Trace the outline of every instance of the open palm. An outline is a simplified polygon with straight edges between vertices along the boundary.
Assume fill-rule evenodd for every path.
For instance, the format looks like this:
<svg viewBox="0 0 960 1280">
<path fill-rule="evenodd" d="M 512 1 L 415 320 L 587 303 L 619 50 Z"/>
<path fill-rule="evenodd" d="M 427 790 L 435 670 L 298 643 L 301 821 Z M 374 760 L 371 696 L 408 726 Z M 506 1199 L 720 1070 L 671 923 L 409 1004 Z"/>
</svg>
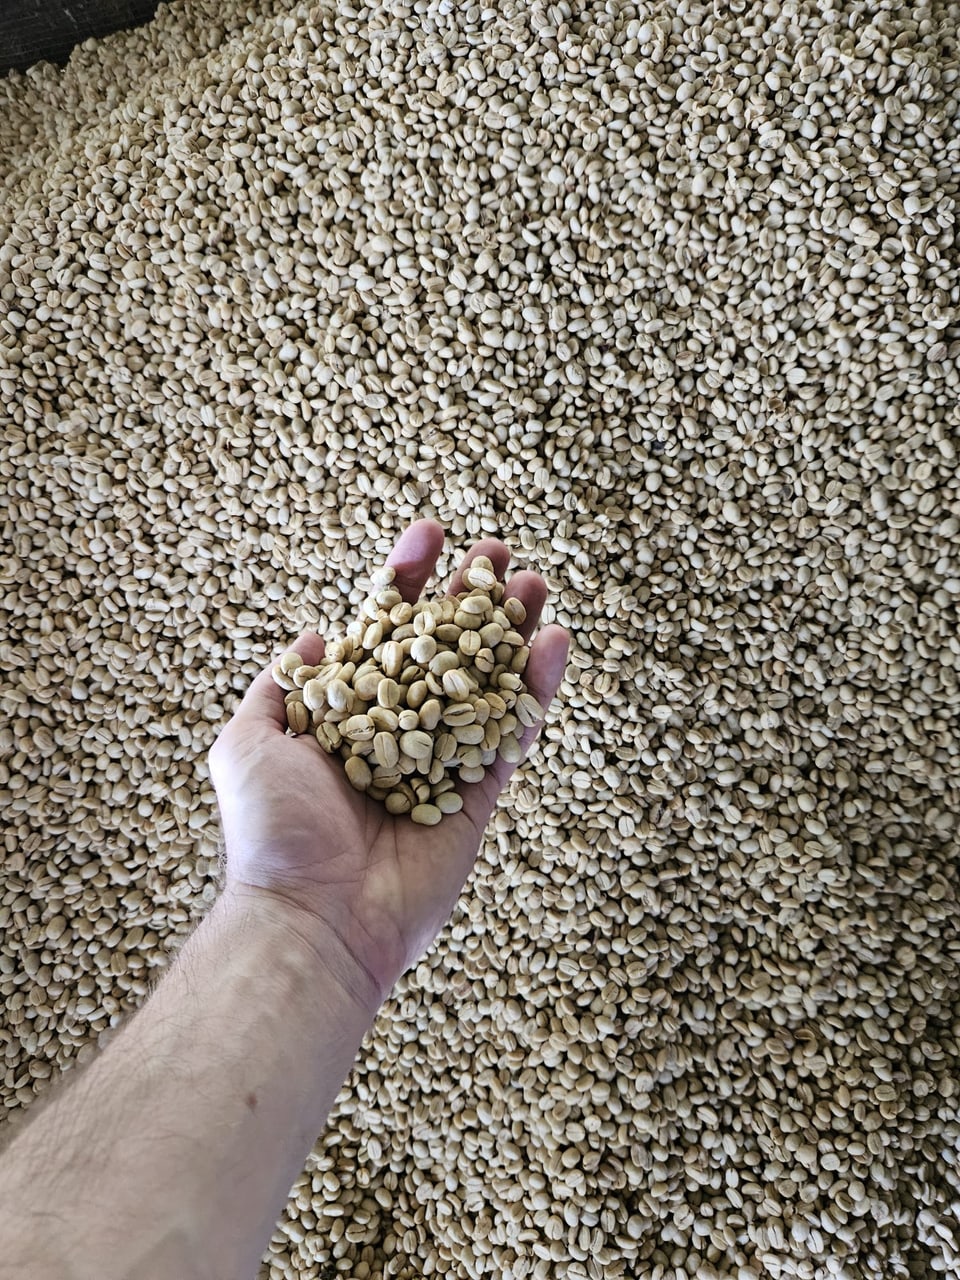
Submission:
<svg viewBox="0 0 960 1280">
<path fill-rule="evenodd" d="M 284 692 L 271 677 L 272 663 L 255 678 L 236 712 L 211 749 L 209 763 L 220 806 L 227 861 L 228 884 L 263 891 L 287 901 L 329 933 L 385 996 L 401 973 L 423 954 L 447 921 L 474 862 L 487 822 L 515 766 L 498 759 L 480 783 L 458 785 L 465 807 L 431 828 L 416 824 L 407 816 L 391 816 L 382 804 L 351 787 L 339 756 L 326 754 L 311 734 L 287 736 Z M 434 569 L 445 536 L 440 524 L 422 519 L 406 530 L 386 561 L 396 570 L 395 587 L 410 604 L 417 601 Z M 557 690 L 566 662 L 568 639 L 563 627 L 547 626 L 534 640 L 523 680 L 545 709 Z M 522 570 L 508 581 L 506 594 L 522 600 L 528 616 L 519 630 L 529 642 L 547 594 L 538 574 Z M 488 556 L 502 580 L 511 556 L 508 547 L 493 538 L 473 545 L 449 586 L 449 595 L 462 590 L 461 572 L 479 554 Z M 315 666 L 323 656 L 323 640 L 313 632 L 299 636 L 293 647 L 307 663 Z M 542 725 L 535 725 L 525 731 L 520 748 L 525 755 Z"/>
</svg>

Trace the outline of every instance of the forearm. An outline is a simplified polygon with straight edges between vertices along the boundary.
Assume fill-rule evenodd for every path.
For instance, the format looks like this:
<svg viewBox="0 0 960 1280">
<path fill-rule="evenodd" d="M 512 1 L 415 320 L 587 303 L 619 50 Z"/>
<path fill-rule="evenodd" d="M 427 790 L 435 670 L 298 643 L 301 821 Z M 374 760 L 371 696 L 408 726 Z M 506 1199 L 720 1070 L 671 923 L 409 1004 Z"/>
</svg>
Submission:
<svg viewBox="0 0 960 1280">
<path fill-rule="evenodd" d="M 236 1280 L 253 1277 L 291 1186 L 318 1135 L 377 1009 L 373 992 L 347 991 L 356 975 L 335 970 L 341 959 L 301 932 L 291 932 L 286 914 L 232 896 L 221 899 L 181 952 L 151 999 L 91 1066 L 27 1126 L 0 1158 L 0 1276 L 55 1274 L 58 1278 Z"/>
</svg>

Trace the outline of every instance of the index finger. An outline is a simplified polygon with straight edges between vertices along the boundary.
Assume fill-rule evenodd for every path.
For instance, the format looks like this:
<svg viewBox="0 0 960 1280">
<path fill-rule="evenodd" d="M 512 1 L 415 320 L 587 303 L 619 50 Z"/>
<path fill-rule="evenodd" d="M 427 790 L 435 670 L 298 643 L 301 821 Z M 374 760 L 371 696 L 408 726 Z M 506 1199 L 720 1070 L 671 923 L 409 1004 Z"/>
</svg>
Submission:
<svg viewBox="0 0 960 1280">
<path fill-rule="evenodd" d="M 444 543 L 444 529 L 438 522 L 431 519 L 424 519 L 415 522 L 404 531 L 385 561 L 385 566 L 394 568 L 396 575 L 392 587 L 398 591 L 405 602 L 412 604 L 418 600 L 434 569 Z"/>
<path fill-rule="evenodd" d="M 563 627 L 552 623 L 540 632 L 532 647 L 529 661 L 523 678 L 528 692 L 534 696 L 547 715 L 564 675 L 569 650 L 570 636 Z M 463 813 L 478 834 L 482 834 L 496 805 L 500 793 L 507 784 L 518 765 L 526 758 L 532 745 L 544 726 L 545 718 L 524 729 L 520 739 L 520 760 L 510 763 L 498 755 L 480 782 L 457 787 L 463 799 Z"/>
</svg>

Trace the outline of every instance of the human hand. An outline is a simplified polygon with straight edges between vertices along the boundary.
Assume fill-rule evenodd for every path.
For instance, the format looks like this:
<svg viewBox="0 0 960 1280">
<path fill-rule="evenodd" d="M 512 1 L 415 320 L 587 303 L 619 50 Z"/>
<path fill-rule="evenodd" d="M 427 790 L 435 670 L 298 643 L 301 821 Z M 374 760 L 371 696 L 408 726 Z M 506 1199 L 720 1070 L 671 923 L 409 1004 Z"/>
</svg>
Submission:
<svg viewBox="0 0 960 1280">
<path fill-rule="evenodd" d="M 474 860 L 497 798 L 517 766 L 498 758 L 478 784 L 458 784 L 464 808 L 433 827 L 418 826 L 407 816 L 390 816 L 383 804 L 354 789 L 347 780 L 340 756 L 326 754 L 311 733 L 288 737 L 284 693 L 272 678 L 273 659 L 254 681 L 209 753 L 210 772 L 218 796 L 227 858 L 227 893 L 262 900 L 268 909 L 288 912 L 290 927 L 307 934 L 326 958 L 349 967 L 347 979 L 362 997 L 379 1006 L 398 977 L 424 953 L 449 918 Z M 409 603 L 418 601 L 444 543 L 444 528 L 433 520 L 420 520 L 404 531 L 386 562 L 396 570 L 394 586 Z M 543 627 L 532 644 L 523 681 L 544 709 L 549 708 L 565 669 L 569 638 L 562 626 Z M 521 599 L 527 618 L 518 629 L 529 643 L 546 597 L 546 585 L 538 574 L 520 570 L 506 584 L 506 595 Z M 462 570 L 479 554 L 488 556 L 501 580 L 511 557 L 509 549 L 496 539 L 484 539 L 469 549 L 447 592 L 460 592 Z M 320 662 L 325 648 L 321 636 L 307 631 L 291 647 L 311 666 Z M 525 730 L 520 747 L 524 758 L 543 724 Z"/>
</svg>

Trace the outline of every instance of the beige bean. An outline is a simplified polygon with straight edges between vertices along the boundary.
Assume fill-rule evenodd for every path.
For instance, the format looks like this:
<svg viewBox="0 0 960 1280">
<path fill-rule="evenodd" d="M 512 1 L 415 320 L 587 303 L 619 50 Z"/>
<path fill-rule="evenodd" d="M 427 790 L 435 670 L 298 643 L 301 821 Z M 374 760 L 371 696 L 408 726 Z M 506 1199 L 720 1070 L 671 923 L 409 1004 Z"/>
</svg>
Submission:
<svg viewBox="0 0 960 1280">
<path fill-rule="evenodd" d="M 515 651 L 514 655 L 509 664 L 509 668 L 512 673 L 521 674 L 525 671 L 528 662 L 530 651 L 529 647 L 523 646 Z"/>
<path fill-rule="evenodd" d="M 441 651 L 429 662 L 429 671 L 440 679 L 448 671 L 459 669 L 461 660 L 457 653 L 446 651 Z"/>
<path fill-rule="evenodd" d="M 447 790 L 439 794 L 434 793 L 433 804 L 445 815 L 451 815 L 463 809 L 463 798 L 454 790 Z M 454 785 L 451 780 L 451 787 Z"/>
<path fill-rule="evenodd" d="M 308 681 L 317 677 L 321 669 L 319 666 L 313 666 L 303 665 L 292 673 L 292 679 L 297 687 L 303 688 Z"/>
<path fill-rule="evenodd" d="M 407 625 L 413 617 L 413 606 L 407 602 L 401 602 L 391 608 L 389 615 L 391 623 L 396 627 Z"/>
<path fill-rule="evenodd" d="M 510 597 L 504 600 L 502 608 L 504 613 L 509 620 L 509 622 L 515 626 L 522 624 L 526 618 L 526 609 L 522 602 L 516 597 Z"/>
<path fill-rule="evenodd" d="M 495 622 L 489 622 L 483 626 L 477 634 L 482 646 L 493 649 L 504 640 L 504 628 Z"/>
<path fill-rule="evenodd" d="M 416 709 L 420 707 L 427 698 L 429 693 L 428 685 L 422 680 L 417 680 L 408 688 L 406 701 L 409 708 Z"/>
<path fill-rule="evenodd" d="M 482 646 L 481 634 L 475 630 L 466 630 L 461 633 L 458 643 L 458 649 L 460 653 L 467 657 L 472 657 L 479 651 Z"/>
<path fill-rule="evenodd" d="M 491 718 L 498 719 L 504 715 L 507 709 L 506 704 L 502 697 L 498 694 L 489 690 L 484 692 L 484 700 L 489 709 Z"/>
<path fill-rule="evenodd" d="M 422 611 L 418 613 L 415 612 L 412 622 L 414 632 L 417 637 L 432 637 L 433 633 L 438 625 L 437 619 L 432 612 L 426 611 Z"/>
<path fill-rule="evenodd" d="M 489 592 L 497 585 L 497 578 L 492 569 L 487 569 L 472 563 L 462 574 L 462 580 L 465 585 L 473 589 L 477 589 Z"/>
<path fill-rule="evenodd" d="M 355 714 L 341 724 L 341 732 L 343 737 L 353 742 L 365 742 L 373 739 L 376 730 L 375 725 L 367 714 Z"/>
<path fill-rule="evenodd" d="M 437 642 L 431 634 L 421 634 L 412 642 L 410 650 L 410 656 L 418 665 L 426 667 L 437 653 Z"/>
<path fill-rule="evenodd" d="M 359 791 L 366 791 L 372 783 L 372 773 L 366 761 L 356 756 L 352 756 L 345 763 L 346 774 L 352 786 Z"/>
<path fill-rule="evenodd" d="M 461 701 L 467 698 L 471 692 L 471 683 L 465 672 L 461 669 L 446 671 L 442 678 L 443 689 L 447 696 Z M 411 701 L 410 705 L 414 705 Z"/>
<path fill-rule="evenodd" d="M 423 759 L 429 760 L 433 751 L 433 741 L 430 734 L 418 730 L 403 733 L 400 738 L 400 749 L 408 755 L 418 760 Z"/>
<path fill-rule="evenodd" d="M 454 622 L 459 630 L 466 629 L 474 629 L 478 630 L 483 624 L 483 620 L 481 616 L 475 613 L 468 612 L 458 609 L 454 618 Z"/>
<path fill-rule="evenodd" d="M 369 708 L 367 713 L 378 731 L 395 732 L 399 724 L 399 716 L 395 710 L 374 705 Z"/>
<path fill-rule="evenodd" d="M 421 802 L 414 807 L 410 813 L 411 819 L 416 823 L 423 825 L 435 825 L 439 823 L 443 815 L 441 810 L 434 805 Z"/>
<path fill-rule="evenodd" d="M 442 718 L 444 724 L 451 727 L 472 723 L 476 721 L 476 711 L 474 705 L 468 702 L 449 704 L 443 711 Z"/>
<path fill-rule="evenodd" d="M 392 639 L 385 642 L 381 650 L 380 660 L 383 671 L 387 677 L 395 678 L 401 673 L 404 657 L 402 646 L 396 640 Z"/>
<path fill-rule="evenodd" d="M 460 747 L 459 756 L 462 765 L 468 767 L 476 767 L 481 765 L 482 753 L 479 745 Z"/>
<path fill-rule="evenodd" d="M 470 594 L 461 598 L 458 611 L 469 615 L 482 616 L 492 611 L 490 600 L 483 594 Z"/>
<path fill-rule="evenodd" d="M 353 704 L 353 691 L 343 678 L 330 682 L 326 689 L 326 699 L 331 709 L 338 711 L 344 711 Z"/>
<path fill-rule="evenodd" d="M 370 670 L 354 678 L 353 686 L 355 694 L 365 701 L 372 701 L 377 697 L 378 687 L 382 680 L 381 674 L 376 670 Z"/>
<path fill-rule="evenodd" d="M 473 767 L 467 766 L 462 766 L 458 772 L 458 776 L 461 781 L 465 783 L 478 783 L 484 780 L 486 771 L 480 766 Z"/>
<path fill-rule="evenodd" d="M 315 731 L 316 739 L 321 747 L 329 754 L 335 751 L 341 746 L 341 736 L 338 725 L 324 724 L 317 727 Z"/>
<path fill-rule="evenodd" d="M 394 735 L 381 731 L 375 734 L 373 741 L 375 754 L 378 764 L 384 767 L 392 767 L 396 765 L 399 758 L 400 748 Z"/>
<path fill-rule="evenodd" d="M 454 758 L 459 748 L 457 740 L 451 732 L 441 732 L 434 740 L 434 757 L 442 763 L 446 763 Z"/>
<path fill-rule="evenodd" d="M 444 763 L 435 759 L 431 763 L 427 775 L 427 779 L 432 785 L 440 782 L 445 775 L 445 768 Z"/>
<path fill-rule="evenodd" d="M 520 743 L 513 733 L 505 733 L 501 738 L 498 750 L 499 756 L 508 763 L 516 763 L 520 761 L 521 757 Z"/>
<path fill-rule="evenodd" d="M 376 699 L 379 706 L 385 709 L 393 709 L 399 704 L 401 696 L 400 687 L 394 679 L 384 678 L 379 681 L 376 691 Z"/>
<path fill-rule="evenodd" d="M 302 701 L 297 701 L 287 704 L 286 711 L 288 726 L 294 734 L 304 734 L 310 726 L 310 718 L 308 710 Z"/>
<path fill-rule="evenodd" d="M 399 769 L 376 765 L 372 771 L 372 776 L 374 785 L 391 790 L 400 783 L 402 776 Z"/>
<path fill-rule="evenodd" d="M 326 688 L 320 679 L 314 678 L 307 682 L 303 687 L 303 702 L 310 711 L 321 710 L 327 706 Z"/>
<path fill-rule="evenodd" d="M 271 673 L 274 680 L 280 687 L 286 690 L 295 690 L 297 686 L 291 676 L 284 673 L 278 663 L 273 668 Z"/>
<path fill-rule="evenodd" d="M 442 710 L 440 702 L 435 698 L 430 698 L 419 707 L 419 722 L 422 729 L 431 732 L 436 728 L 440 721 Z"/>
<path fill-rule="evenodd" d="M 399 714 L 397 727 L 401 732 L 414 731 L 418 729 L 420 724 L 418 711 L 408 708 L 403 710 Z"/>
<path fill-rule="evenodd" d="M 380 644 L 383 639 L 383 627 L 381 623 L 376 622 L 371 624 L 364 630 L 362 643 L 365 650 L 373 650 Z"/>
<path fill-rule="evenodd" d="M 388 812 L 393 815 L 397 816 L 409 813 L 412 807 L 410 797 L 401 791 L 394 789 L 386 797 L 384 802 Z"/>
<path fill-rule="evenodd" d="M 456 645 L 461 635 L 461 629 L 452 622 L 444 622 L 438 626 L 434 634 L 437 641 L 446 644 Z"/>
<path fill-rule="evenodd" d="M 493 651 L 488 648 L 481 648 L 473 658 L 473 666 L 480 673 L 484 675 L 489 675 L 493 670 L 496 664 L 496 660 Z"/>
<path fill-rule="evenodd" d="M 462 745 L 477 745 L 483 741 L 485 734 L 484 727 L 476 723 L 472 723 L 455 727 L 452 732 L 457 742 Z"/>
<path fill-rule="evenodd" d="M 534 725 L 545 718 L 544 709 L 535 697 L 528 693 L 519 693 L 516 705 L 516 714 L 521 724 L 527 727 Z"/>
<path fill-rule="evenodd" d="M 289 651 L 283 654 L 279 662 L 280 670 L 285 674 L 292 675 L 295 670 L 304 665 L 302 657 L 294 651 Z"/>
<path fill-rule="evenodd" d="M 376 602 L 380 609 L 388 612 L 394 607 L 402 602 L 402 597 L 399 591 L 392 587 L 387 587 L 376 592 L 375 598 Z"/>
</svg>

